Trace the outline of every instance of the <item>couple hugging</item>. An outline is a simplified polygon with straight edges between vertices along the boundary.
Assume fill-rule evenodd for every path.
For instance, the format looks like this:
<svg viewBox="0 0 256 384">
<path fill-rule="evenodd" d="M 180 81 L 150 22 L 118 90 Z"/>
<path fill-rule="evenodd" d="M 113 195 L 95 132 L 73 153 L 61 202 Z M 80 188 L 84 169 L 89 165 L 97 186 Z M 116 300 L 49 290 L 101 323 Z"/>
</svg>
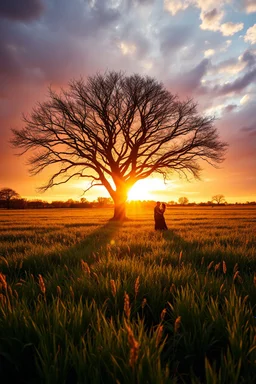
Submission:
<svg viewBox="0 0 256 384">
<path fill-rule="evenodd" d="M 154 209 L 155 231 L 156 230 L 166 230 L 168 229 L 165 221 L 164 214 L 164 213 L 166 209 L 166 206 L 163 202 L 162 204 L 158 201 Z"/>
</svg>

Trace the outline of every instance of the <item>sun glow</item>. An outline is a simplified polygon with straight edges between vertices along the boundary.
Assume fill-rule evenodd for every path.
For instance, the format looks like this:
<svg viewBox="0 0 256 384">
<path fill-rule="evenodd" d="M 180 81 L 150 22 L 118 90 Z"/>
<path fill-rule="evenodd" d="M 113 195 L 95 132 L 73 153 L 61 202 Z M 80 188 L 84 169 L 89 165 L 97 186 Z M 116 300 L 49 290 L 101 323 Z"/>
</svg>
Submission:
<svg viewBox="0 0 256 384">
<path fill-rule="evenodd" d="M 158 199 L 157 197 L 158 193 L 162 193 L 166 190 L 167 186 L 168 185 L 164 184 L 163 180 L 156 178 L 153 178 L 149 179 L 139 180 L 130 190 L 128 194 L 128 199 L 129 201 L 134 200 L 154 200 Z"/>
</svg>

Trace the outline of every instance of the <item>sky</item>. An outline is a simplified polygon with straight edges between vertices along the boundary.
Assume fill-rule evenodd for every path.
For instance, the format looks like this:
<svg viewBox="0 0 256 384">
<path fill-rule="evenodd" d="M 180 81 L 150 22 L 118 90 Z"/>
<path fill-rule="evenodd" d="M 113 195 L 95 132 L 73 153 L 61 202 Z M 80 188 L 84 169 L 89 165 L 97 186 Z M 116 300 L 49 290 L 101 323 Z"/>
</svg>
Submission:
<svg viewBox="0 0 256 384">
<path fill-rule="evenodd" d="M 226 159 L 217 170 L 205 164 L 200 180 L 182 180 L 175 173 L 166 185 L 157 177 L 151 178 L 133 189 L 130 198 L 170 201 L 185 195 L 191 202 L 209 201 L 214 194 L 223 194 L 228 202 L 256 201 L 256 0 L 128 0 L 1 0 L 0 7 L 0 188 L 7 187 L 15 189 L 21 196 L 31 199 L 54 200 L 80 199 L 86 186 L 78 179 L 64 186 L 58 186 L 42 194 L 37 192 L 37 188 L 44 184 L 51 173 L 50 169 L 35 177 L 29 176 L 26 157 L 16 157 L 17 151 L 9 143 L 12 128 L 23 127 L 22 114 L 28 115 L 37 102 L 46 100 L 49 86 L 55 89 L 65 88 L 70 80 L 110 70 L 121 70 L 128 74 L 136 73 L 151 76 L 162 82 L 171 93 L 178 95 L 181 100 L 191 97 L 197 102 L 200 113 L 215 116 L 220 137 L 229 144 Z M 104 189 L 96 188 L 83 196 L 92 201 L 99 196 L 108 196 Z"/>
</svg>

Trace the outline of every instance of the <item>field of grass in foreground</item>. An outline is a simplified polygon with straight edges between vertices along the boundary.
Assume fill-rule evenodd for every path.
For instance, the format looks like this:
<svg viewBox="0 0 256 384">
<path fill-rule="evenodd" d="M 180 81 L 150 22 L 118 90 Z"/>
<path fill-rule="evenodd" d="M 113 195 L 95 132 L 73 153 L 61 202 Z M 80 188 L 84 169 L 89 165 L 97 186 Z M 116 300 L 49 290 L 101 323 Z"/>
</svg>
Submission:
<svg viewBox="0 0 256 384">
<path fill-rule="evenodd" d="M 151 210 L 127 212 L 131 221 L 120 224 L 108 221 L 112 214 L 112 209 L 0 211 L 0 369 L 1 383 L 121 383 L 155 384 L 174 383 L 229 383 L 256 383 L 256 253 L 255 249 L 256 209 L 224 207 L 218 208 L 178 208 L 167 209 L 166 218 L 169 231 L 156 233 L 153 229 L 153 215 Z"/>
</svg>

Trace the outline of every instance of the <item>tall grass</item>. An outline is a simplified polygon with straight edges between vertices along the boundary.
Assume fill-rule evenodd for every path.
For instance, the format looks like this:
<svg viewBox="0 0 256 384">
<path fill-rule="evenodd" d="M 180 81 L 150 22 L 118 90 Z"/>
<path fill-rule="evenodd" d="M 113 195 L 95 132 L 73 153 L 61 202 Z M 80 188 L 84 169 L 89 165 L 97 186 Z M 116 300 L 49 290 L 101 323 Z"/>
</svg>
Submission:
<svg viewBox="0 0 256 384">
<path fill-rule="evenodd" d="M 166 216 L 169 232 L 154 232 L 153 227 L 152 211 L 129 211 L 130 221 L 120 224 L 108 221 L 112 211 L 91 209 L 77 210 L 0 211 L 0 363 L 1 383 L 174 383 L 254 383 L 256 376 L 256 267 L 255 240 L 256 226 L 255 209 L 224 208 L 178 208 L 168 209 Z"/>
</svg>

